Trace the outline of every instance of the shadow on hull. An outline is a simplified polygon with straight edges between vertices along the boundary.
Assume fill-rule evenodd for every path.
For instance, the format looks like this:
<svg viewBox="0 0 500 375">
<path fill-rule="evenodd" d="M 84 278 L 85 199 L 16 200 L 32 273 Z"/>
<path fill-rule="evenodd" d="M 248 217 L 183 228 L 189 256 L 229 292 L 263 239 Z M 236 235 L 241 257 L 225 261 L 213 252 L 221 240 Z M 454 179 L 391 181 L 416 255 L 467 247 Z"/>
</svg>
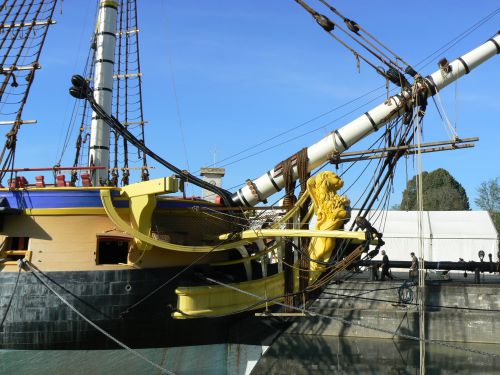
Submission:
<svg viewBox="0 0 500 375">
<path fill-rule="evenodd" d="M 178 320 L 171 319 L 172 308 L 176 303 L 174 291 L 178 283 L 173 283 L 163 288 L 128 313 L 123 312 L 175 275 L 178 269 L 148 269 L 144 270 L 119 270 L 64 272 L 48 272 L 44 274 L 51 280 L 50 285 L 83 314 L 93 322 L 127 345 L 136 348 L 171 347 L 227 343 L 257 345 L 269 345 L 284 327 L 282 321 L 257 318 L 252 315 L 238 315 L 221 318 Z M 4 324 L 0 331 L 0 349 L 96 349 L 117 348 L 116 344 L 94 328 L 65 305 L 29 272 L 22 272 L 18 285 Z M 0 318 L 4 315 L 9 300 L 14 288 L 16 273 L 0 273 Z"/>
</svg>

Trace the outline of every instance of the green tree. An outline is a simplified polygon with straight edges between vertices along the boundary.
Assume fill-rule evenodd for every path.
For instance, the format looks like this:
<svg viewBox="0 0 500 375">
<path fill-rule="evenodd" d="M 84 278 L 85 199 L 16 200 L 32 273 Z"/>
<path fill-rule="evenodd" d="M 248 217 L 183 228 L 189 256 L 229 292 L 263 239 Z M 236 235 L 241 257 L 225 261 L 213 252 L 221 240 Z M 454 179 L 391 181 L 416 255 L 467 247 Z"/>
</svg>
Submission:
<svg viewBox="0 0 500 375">
<path fill-rule="evenodd" d="M 489 212 L 492 218 L 498 233 L 500 233 L 500 176 L 481 183 L 479 187 L 477 188 L 478 196 L 474 201 L 480 208 Z"/>
<path fill-rule="evenodd" d="M 422 173 L 423 197 L 423 206 L 424 210 L 437 211 L 460 210 L 470 210 L 468 197 L 462 185 L 453 178 L 449 172 L 441 168 L 434 171 Z M 401 210 L 418 210 L 417 197 L 417 176 L 414 176 L 408 183 L 403 195 L 400 207 Z"/>
</svg>

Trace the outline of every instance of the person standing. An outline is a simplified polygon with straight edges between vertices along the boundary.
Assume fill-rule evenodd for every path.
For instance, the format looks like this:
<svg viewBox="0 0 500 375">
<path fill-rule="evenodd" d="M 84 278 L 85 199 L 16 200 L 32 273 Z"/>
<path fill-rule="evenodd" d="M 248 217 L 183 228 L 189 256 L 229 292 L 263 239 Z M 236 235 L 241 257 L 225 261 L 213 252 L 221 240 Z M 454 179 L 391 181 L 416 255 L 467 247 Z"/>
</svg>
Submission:
<svg viewBox="0 0 500 375">
<path fill-rule="evenodd" d="M 411 266 L 409 272 L 409 276 L 411 281 L 415 280 L 418 274 L 418 260 L 414 252 L 411 252 Z"/>
<path fill-rule="evenodd" d="M 381 253 L 383 257 L 382 260 L 382 264 L 381 281 L 384 281 L 386 276 L 390 279 L 393 280 L 393 278 L 389 271 L 389 259 L 384 249 L 383 251 L 382 249 Z"/>
</svg>

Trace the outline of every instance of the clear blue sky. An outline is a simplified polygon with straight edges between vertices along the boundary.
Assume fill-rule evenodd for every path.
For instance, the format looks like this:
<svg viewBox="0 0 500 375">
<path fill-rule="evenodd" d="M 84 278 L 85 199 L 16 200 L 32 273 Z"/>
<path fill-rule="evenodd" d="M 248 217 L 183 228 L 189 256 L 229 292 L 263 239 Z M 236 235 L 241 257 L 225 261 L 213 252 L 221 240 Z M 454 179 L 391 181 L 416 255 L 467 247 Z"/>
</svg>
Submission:
<svg viewBox="0 0 500 375">
<path fill-rule="evenodd" d="M 225 164 L 250 154 L 256 155 L 226 166 L 225 188 L 232 187 L 259 176 L 285 158 L 363 113 L 380 102 L 366 103 L 385 93 L 383 89 L 293 131 L 289 130 L 383 85 L 385 81 L 364 63 L 359 74 L 353 56 L 318 27 L 309 15 L 292 0 L 219 1 L 181 0 L 144 1 L 139 1 L 139 19 L 144 85 L 145 120 L 149 121 L 146 136 L 149 146 L 174 164 L 195 172 L 201 167 L 212 165 L 216 150 L 216 160 L 220 161 L 250 147 L 250 151 L 220 164 Z M 58 159 L 73 103 L 68 93 L 70 75 L 82 72 L 94 21 L 94 1 L 64 1 L 61 15 L 58 8 L 55 15 L 57 22 L 51 29 L 41 58 L 42 70 L 38 71 L 25 119 L 38 119 L 38 124 L 22 127 L 16 166 L 52 166 Z M 457 123 L 458 134 L 462 137 L 480 136 L 481 140 L 474 149 L 425 155 L 423 163 L 424 170 L 446 169 L 465 187 L 472 204 L 480 182 L 500 175 L 498 151 L 500 140 L 500 57 L 496 56 L 460 81 L 442 92 L 441 97 L 450 120 Z M 349 17 L 356 20 L 409 62 L 415 65 L 499 6 L 497 1 L 460 2 L 454 1 L 420 1 L 416 3 L 377 1 L 342 1 L 331 3 Z M 436 70 L 436 61 L 443 56 L 451 60 L 478 46 L 499 30 L 500 19 L 498 15 L 443 54 L 437 56 L 420 70 L 426 75 Z M 424 127 L 424 142 L 449 139 L 443 125 L 430 104 Z M 406 178 L 404 162 L 396 178 L 392 204 L 399 202 Z M 260 146 L 261 141 L 288 131 L 284 136 Z M 323 13 L 329 13 L 320 3 L 310 0 L 310 4 Z M 64 160 L 66 165 L 72 164 L 73 150 L 68 150 Z M 157 177 L 170 173 L 158 167 L 151 175 Z M 411 158 L 407 163 L 410 178 L 415 172 Z M 264 150 L 295 137 L 292 141 Z"/>
</svg>

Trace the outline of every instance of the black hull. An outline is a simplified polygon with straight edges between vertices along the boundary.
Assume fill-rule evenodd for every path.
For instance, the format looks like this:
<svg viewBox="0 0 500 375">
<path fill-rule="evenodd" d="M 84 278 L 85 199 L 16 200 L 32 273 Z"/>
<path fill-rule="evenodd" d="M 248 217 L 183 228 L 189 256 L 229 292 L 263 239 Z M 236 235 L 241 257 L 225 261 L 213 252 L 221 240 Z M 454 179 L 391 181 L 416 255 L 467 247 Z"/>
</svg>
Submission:
<svg viewBox="0 0 500 375">
<path fill-rule="evenodd" d="M 120 341 L 134 348 L 171 347 L 228 343 L 256 345 L 269 345 L 283 327 L 282 322 L 253 317 L 253 314 L 231 316 L 222 318 L 175 320 L 170 317 L 172 306 L 176 307 L 175 282 L 163 288 L 128 313 L 122 314 L 132 305 L 150 293 L 177 273 L 179 269 L 164 269 L 48 272 L 41 276 L 59 293 L 80 312 Z M 22 272 L 13 300 L 4 324 L 0 329 L 0 349 L 98 349 L 117 348 L 116 344 L 93 327 L 71 310 L 30 272 Z M 15 285 L 16 273 L 0 272 L 0 319 L 3 318 Z"/>
</svg>

